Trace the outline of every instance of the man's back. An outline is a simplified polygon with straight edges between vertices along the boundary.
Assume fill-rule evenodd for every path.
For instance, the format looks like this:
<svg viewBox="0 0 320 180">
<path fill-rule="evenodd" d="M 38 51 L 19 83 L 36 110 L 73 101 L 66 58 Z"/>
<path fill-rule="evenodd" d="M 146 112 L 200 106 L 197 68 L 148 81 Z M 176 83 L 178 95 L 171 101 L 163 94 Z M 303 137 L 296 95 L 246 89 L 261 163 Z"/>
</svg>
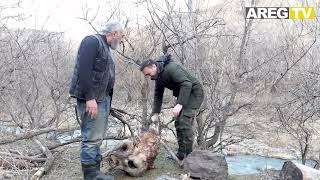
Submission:
<svg viewBox="0 0 320 180">
<path fill-rule="evenodd" d="M 183 67 L 181 65 L 174 62 L 171 62 L 164 66 L 162 71 L 160 72 L 158 78 L 156 82 L 161 84 L 165 87 L 173 91 L 173 96 L 178 97 L 180 92 L 180 88 L 183 86 L 190 86 L 191 90 L 191 93 L 200 90 L 202 91 L 202 87 L 199 81 L 189 72 Z M 188 97 L 187 93 L 186 95 L 182 94 L 185 98 L 189 98 Z"/>
</svg>

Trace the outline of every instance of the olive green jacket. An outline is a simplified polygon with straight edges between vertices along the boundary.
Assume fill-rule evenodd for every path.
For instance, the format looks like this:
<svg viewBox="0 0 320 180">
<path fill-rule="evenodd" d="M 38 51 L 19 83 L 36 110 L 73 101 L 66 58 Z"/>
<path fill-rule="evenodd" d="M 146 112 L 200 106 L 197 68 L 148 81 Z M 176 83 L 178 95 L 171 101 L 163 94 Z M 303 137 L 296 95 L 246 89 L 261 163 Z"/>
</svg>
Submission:
<svg viewBox="0 0 320 180">
<path fill-rule="evenodd" d="M 173 96 L 177 97 L 177 103 L 182 105 L 184 107 L 192 107 L 194 103 L 198 104 L 202 102 L 189 102 L 190 96 L 193 94 L 197 96 L 203 96 L 203 91 L 202 86 L 199 81 L 180 65 L 174 62 L 171 62 L 164 66 L 164 63 L 160 62 L 157 62 L 157 78 L 155 84 L 154 102 L 153 109 L 152 113 L 160 113 L 161 109 L 162 101 L 163 99 L 164 89 L 167 88 L 173 91 Z"/>
</svg>

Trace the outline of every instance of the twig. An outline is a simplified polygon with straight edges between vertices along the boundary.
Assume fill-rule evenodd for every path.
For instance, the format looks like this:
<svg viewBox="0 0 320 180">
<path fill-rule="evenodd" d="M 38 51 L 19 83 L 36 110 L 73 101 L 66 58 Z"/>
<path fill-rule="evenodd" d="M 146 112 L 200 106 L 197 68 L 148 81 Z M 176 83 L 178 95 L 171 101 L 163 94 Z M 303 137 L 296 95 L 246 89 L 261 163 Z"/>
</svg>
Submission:
<svg viewBox="0 0 320 180">
<path fill-rule="evenodd" d="M 142 119 L 142 117 L 138 115 L 129 113 L 121 109 L 113 108 L 111 108 L 111 113 L 114 112 L 125 114 L 129 116 L 131 117 L 129 118 L 138 119 Z"/>
<path fill-rule="evenodd" d="M 0 152 L 0 155 L 1 157 L 5 156 L 17 159 L 21 159 L 26 160 L 33 162 L 43 162 L 47 160 L 46 158 L 38 158 L 26 156 L 18 155 L 10 153 L 2 152 Z"/>
<path fill-rule="evenodd" d="M 35 167 L 35 165 L 24 160 L 16 159 L 5 158 L 1 157 L 0 160 L 1 173 L 3 170 L 4 169 L 14 169 L 18 168 L 19 170 L 22 169 L 30 169 L 30 167 Z"/>
<path fill-rule="evenodd" d="M 175 154 L 176 153 L 172 153 L 174 152 L 168 147 L 166 143 L 161 140 L 160 141 L 160 142 L 164 147 L 170 154 L 174 160 L 178 163 L 179 166 L 183 166 L 183 162 L 179 160 Z"/>
<path fill-rule="evenodd" d="M 134 136 L 134 134 L 130 124 L 123 119 L 121 115 L 116 113 L 113 108 L 112 110 L 111 108 L 110 114 L 114 117 L 121 121 L 124 125 L 127 125 L 131 134 L 131 136 Z"/>
<path fill-rule="evenodd" d="M 275 88 L 283 78 L 287 75 L 290 70 L 294 68 L 296 64 L 297 64 L 307 55 L 310 50 L 314 45 L 316 42 L 316 38 L 315 38 L 309 47 L 304 51 L 300 57 L 296 60 L 288 67 L 287 68 L 285 71 L 286 72 L 281 73 L 281 76 L 274 82 L 276 83 L 273 83 L 272 87 Z"/>
<path fill-rule="evenodd" d="M 66 142 L 59 144 L 51 146 L 48 147 L 49 150 L 52 150 L 62 146 L 74 143 L 79 142 L 82 140 L 81 136 L 80 138 L 73 139 L 67 142 Z M 131 137 L 119 137 L 109 136 L 104 138 L 102 139 L 104 140 L 124 140 L 129 138 Z"/>
<path fill-rule="evenodd" d="M 38 139 L 34 138 L 33 140 L 39 145 L 42 151 L 46 156 L 47 157 L 47 161 L 44 164 L 31 178 L 31 180 L 38 180 L 46 173 L 50 170 L 52 166 L 54 161 L 54 157 L 48 148 L 41 143 Z"/>
<path fill-rule="evenodd" d="M 78 128 L 74 128 L 70 129 L 68 128 L 64 129 L 50 128 L 44 128 L 46 129 L 42 129 L 30 130 L 25 133 L 19 135 L 14 137 L 8 138 L 10 137 L 5 138 L 1 138 L 0 141 L 0 145 L 1 145 L 14 142 L 19 140 L 28 139 L 32 138 L 39 135 L 47 133 L 54 131 L 65 132 L 77 129 Z"/>
<path fill-rule="evenodd" d="M 20 140 L 32 138 L 32 137 L 46 133 L 56 130 L 55 128 L 46 128 L 48 129 L 35 130 L 31 130 L 23 134 L 21 134 L 15 137 L 9 138 L 4 138 L 0 140 L 0 145 L 1 145 L 14 142 Z"/>
<path fill-rule="evenodd" d="M 74 143 L 79 142 L 83 139 L 80 137 L 78 138 L 72 139 L 69 141 L 62 143 L 54 145 L 48 146 L 49 151 L 50 150 L 53 150 L 60 147 Z M 129 138 L 131 137 L 120 137 L 108 136 L 103 139 L 104 140 L 124 140 Z M 43 153 L 41 152 L 35 152 L 33 153 L 28 155 L 32 156 L 35 156 Z"/>
</svg>

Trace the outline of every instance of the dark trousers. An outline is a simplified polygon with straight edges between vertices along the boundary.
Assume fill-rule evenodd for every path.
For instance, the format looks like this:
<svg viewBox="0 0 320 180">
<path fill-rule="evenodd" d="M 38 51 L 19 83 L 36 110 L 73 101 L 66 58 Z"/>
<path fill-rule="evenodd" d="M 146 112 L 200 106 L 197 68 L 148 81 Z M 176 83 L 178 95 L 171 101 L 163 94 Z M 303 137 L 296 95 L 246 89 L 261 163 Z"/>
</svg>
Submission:
<svg viewBox="0 0 320 180">
<path fill-rule="evenodd" d="M 193 120 L 198 112 L 204 98 L 204 95 L 202 89 L 192 93 L 191 94 L 188 101 L 188 105 L 184 106 L 180 114 L 175 120 L 175 125 L 177 136 L 178 145 L 179 145 L 178 151 L 178 155 L 187 155 L 191 153 L 193 149 L 193 142 L 194 138 L 192 126 Z"/>
</svg>

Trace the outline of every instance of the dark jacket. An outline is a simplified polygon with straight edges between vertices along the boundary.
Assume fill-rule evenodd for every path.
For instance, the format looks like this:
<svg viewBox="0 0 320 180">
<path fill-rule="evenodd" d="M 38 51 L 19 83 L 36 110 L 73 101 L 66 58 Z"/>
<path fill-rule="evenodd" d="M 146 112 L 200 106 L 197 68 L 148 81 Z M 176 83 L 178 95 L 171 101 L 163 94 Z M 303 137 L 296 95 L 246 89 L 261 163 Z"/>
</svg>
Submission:
<svg viewBox="0 0 320 180">
<path fill-rule="evenodd" d="M 72 97 L 83 100 L 89 100 L 94 99 L 98 102 L 104 100 L 102 99 L 108 95 L 111 95 L 114 84 L 115 78 L 115 65 L 108 45 L 105 36 L 96 34 L 94 35 L 88 36 L 83 39 L 78 50 L 75 67 L 69 92 Z"/>
<path fill-rule="evenodd" d="M 158 70 L 157 78 L 155 84 L 154 104 L 153 109 L 153 113 L 158 113 L 161 111 L 161 107 L 163 98 L 164 88 L 167 88 L 173 91 L 173 96 L 177 97 L 177 103 L 183 105 L 184 108 L 199 108 L 202 102 L 203 98 L 203 90 L 202 86 L 199 81 L 180 65 L 171 61 L 167 64 L 162 62 L 157 62 L 157 72 Z M 200 102 L 190 102 L 191 96 L 195 96 L 191 99 L 196 99 Z"/>
</svg>

